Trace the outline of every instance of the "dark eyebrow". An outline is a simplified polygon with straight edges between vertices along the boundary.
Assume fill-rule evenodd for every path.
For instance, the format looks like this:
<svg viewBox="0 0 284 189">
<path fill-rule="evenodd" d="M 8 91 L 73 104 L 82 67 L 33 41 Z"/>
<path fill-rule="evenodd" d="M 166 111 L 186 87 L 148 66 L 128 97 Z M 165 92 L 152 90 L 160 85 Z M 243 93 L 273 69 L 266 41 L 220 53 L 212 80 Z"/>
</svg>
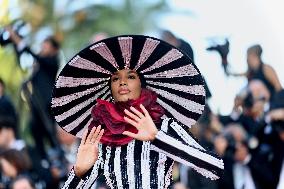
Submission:
<svg viewBox="0 0 284 189">
<path fill-rule="evenodd" d="M 132 70 L 131 70 L 127 72 L 129 73 L 127 74 L 132 74 L 133 73 L 137 75 L 138 75 L 137 72 L 136 72 Z"/>
</svg>

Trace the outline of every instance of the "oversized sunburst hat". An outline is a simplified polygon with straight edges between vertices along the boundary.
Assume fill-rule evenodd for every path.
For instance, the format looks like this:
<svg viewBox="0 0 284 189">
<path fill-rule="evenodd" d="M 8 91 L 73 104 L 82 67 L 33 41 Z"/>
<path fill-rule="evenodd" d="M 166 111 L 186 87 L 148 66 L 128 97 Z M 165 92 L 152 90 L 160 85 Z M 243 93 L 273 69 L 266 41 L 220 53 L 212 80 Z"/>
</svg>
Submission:
<svg viewBox="0 0 284 189">
<path fill-rule="evenodd" d="M 61 71 L 57 79 L 53 92 L 51 108 L 57 122 L 63 129 L 72 134 L 81 137 L 85 127 L 88 127 L 92 119 L 91 114 L 91 109 L 96 103 L 96 99 L 110 100 L 111 96 L 111 90 L 109 84 L 110 77 L 115 72 L 121 69 L 132 69 L 144 77 L 147 88 L 154 91 L 159 95 L 157 101 L 165 110 L 165 116 L 174 118 L 180 123 L 189 127 L 193 125 L 203 112 L 205 101 L 205 92 L 203 79 L 197 67 L 187 55 L 180 50 L 169 44 L 159 39 L 147 36 L 139 35 L 128 35 L 126 36 L 118 36 L 102 40 L 91 45 L 83 49 L 70 60 Z"/>
</svg>

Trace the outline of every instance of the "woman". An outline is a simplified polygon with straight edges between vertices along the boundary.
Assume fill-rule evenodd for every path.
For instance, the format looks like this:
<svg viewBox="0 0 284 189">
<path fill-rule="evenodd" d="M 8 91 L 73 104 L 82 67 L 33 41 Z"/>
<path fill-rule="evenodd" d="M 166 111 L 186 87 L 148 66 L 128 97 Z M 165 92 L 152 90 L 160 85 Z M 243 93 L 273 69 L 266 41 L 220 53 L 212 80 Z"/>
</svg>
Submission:
<svg viewBox="0 0 284 189">
<path fill-rule="evenodd" d="M 1 171 L 3 174 L 7 179 L 3 179 L 7 182 L 3 184 L 6 185 L 7 188 L 9 188 L 12 181 L 19 176 L 23 175 L 30 176 L 31 176 L 30 173 L 31 163 L 28 156 L 17 150 L 11 149 L 7 149 L 9 150 L 4 150 L 0 155 L 0 163 Z"/>
<path fill-rule="evenodd" d="M 259 45 L 253 45 L 247 49 L 247 58 L 248 70 L 244 73 L 238 74 L 230 73 L 231 75 L 236 76 L 246 76 L 249 82 L 253 80 L 259 80 L 263 82 L 269 91 L 271 97 L 277 92 L 281 90 L 282 86 L 277 75 L 275 71 L 270 65 L 266 64 L 264 64 L 261 58 L 262 52 L 262 47 Z"/>
<path fill-rule="evenodd" d="M 223 168 L 223 162 L 206 152 L 188 133 L 188 127 L 194 124 L 201 114 L 204 108 L 205 98 L 205 92 L 202 78 L 198 70 L 188 57 L 172 46 L 158 39 L 145 36 L 120 36 L 103 40 L 92 45 L 79 52 L 65 67 L 59 75 L 53 95 L 52 104 L 52 110 L 59 125 L 68 132 L 82 138 L 79 148 L 76 162 L 63 188 L 90 188 L 101 174 L 105 176 L 107 184 L 110 188 L 168 188 L 171 183 L 171 173 L 174 160 L 191 167 L 203 175 L 212 179 L 218 179 Z"/>
</svg>

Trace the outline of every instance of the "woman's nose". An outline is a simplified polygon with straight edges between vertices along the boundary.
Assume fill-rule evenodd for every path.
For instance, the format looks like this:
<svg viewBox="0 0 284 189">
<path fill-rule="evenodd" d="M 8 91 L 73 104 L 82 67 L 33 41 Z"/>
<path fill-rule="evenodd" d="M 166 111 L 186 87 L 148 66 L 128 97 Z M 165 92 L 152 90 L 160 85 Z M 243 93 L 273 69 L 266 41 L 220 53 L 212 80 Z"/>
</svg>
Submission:
<svg viewBox="0 0 284 189">
<path fill-rule="evenodd" d="M 127 81 L 125 79 L 121 79 L 120 83 L 120 87 L 121 86 L 127 85 Z"/>
</svg>

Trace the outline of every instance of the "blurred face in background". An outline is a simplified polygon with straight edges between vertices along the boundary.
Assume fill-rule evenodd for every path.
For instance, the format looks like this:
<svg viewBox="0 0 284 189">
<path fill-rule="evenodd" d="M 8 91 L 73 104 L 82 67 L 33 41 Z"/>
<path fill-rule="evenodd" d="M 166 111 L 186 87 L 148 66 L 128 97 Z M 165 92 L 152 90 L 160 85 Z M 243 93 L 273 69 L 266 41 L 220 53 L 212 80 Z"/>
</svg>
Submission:
<svg viewBox="0 0 284 189">
<path fill-rule="evenodd" d="M 13 163 L 11 163 L 4 158 L 0 158 L 0 162 L 2 169 L 3 172 L 7 177 L 14 178 L 17 176 L 17 171 L 16 167 L 11 164 Z"/>
<path fill-rule="evenodd" d="M 260 64 L 260 59 L 258 55 L 253 52 L 248 52 L 247 55 L 247 63 L 249 68 L 253 70 L 255 70 L 259 68 Z"/>
<path fill-rule="evenodd" d="M 49 40 L 44 40 L 41 46 L 41 48 L 40 55 L 45 56 L 52 56 L 56 54 L 57 52 L 57 51 Z"/>
<path fill-rule="evenodd" d="M 251 80 L 249 84 L 249 88 L 252 93 L 252 94 L 254 101 L 253 106 L 251 109 L 251 111 L 254 117 L 258 117 L 263 115 L 262 114 L 264 113 L 265 106 L 268 101 L 270 97 L 270 93 L 267 88 L 262 81 L 258 80 Z"/>
<path fill-rule="evenodd" d="M 22 178 L 20 179 L 19 179 L 13 183 L 12 188 L 13 189 L 34 189 L 33 187 L 28 180 L 29 179 Z"/>
<path fill-rule="evenodd" d="M 135 71 L 128 69 L 124 69 L 118 71 L 112 75 L 111 80 L 111 89 L 113 97 L 116 102 L 121 101 L 121 102 L 125 102 L 129 100 L 135 100 L 139 98 L 141 93 L 141 83 L 140 79 L 138 75 Z"/>
</svg>

